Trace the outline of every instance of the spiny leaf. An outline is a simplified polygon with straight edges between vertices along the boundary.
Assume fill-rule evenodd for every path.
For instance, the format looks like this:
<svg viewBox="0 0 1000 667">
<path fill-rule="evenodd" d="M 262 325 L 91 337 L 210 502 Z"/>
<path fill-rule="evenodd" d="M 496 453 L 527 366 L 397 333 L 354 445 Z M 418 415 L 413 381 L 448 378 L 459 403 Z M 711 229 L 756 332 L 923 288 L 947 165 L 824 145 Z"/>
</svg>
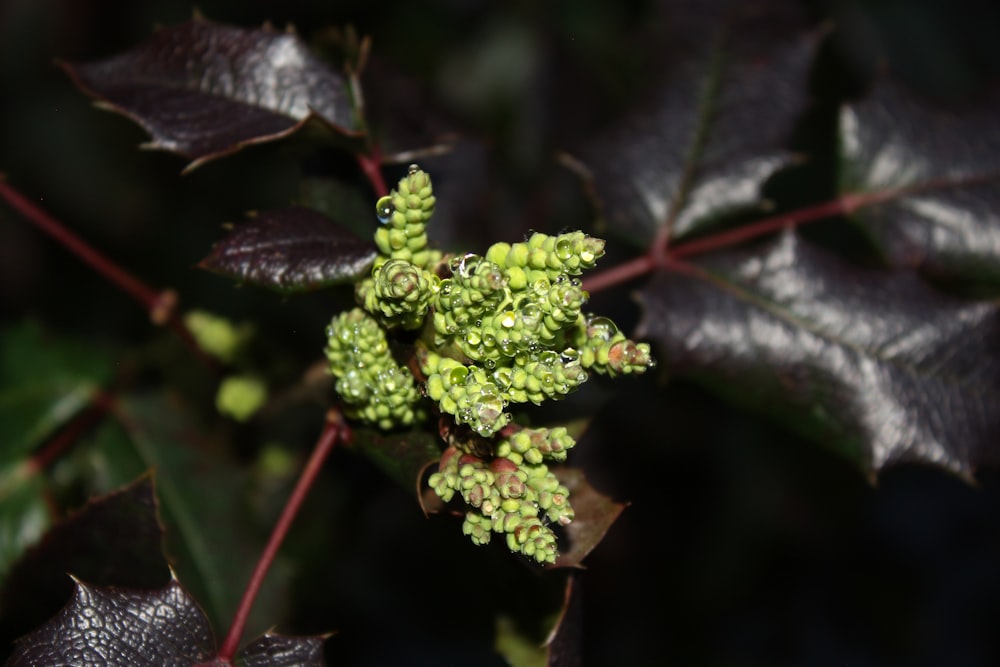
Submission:
<svg viewBox="0 0 1000 667">
<path fill-rule="evenodd" d="M 807 103 L 807 79 L 821 33 L 807 29 L 798 4 L 786 1 L 753 5 L 720 0 L 709 2 L 669 3 L 666 15 L 658 18 L 666 33 L 659 36 L 661 52 L 655 66 L 660 74 L 651 85 L 648 99 L 578 152 L 590 173 L 610 232 L 625 234 L 645 245 L 666 225 L 674 238 L 703 230 L 722 217 L 760 206 L 760 185 L 777 170 L 790 164 L 795 156 L 786 148 L 795 124 Z"/>
<path fill-rule="evenodd" d="M 291 637 L 267 633 L 245 647 L 235 658 L 236 667 L 323 667 L 323 644 L 325 640 L 324 636 L 304 637 Z"/>
<path fill-rule="evenodd" d="M 890 463 L 906 460 L 933 463 L 965 475 L 996 458 L 995 438 L 1000 426 L 1000 318 L 995 304 L 959 299 L 933 289 L 913 274 L 854 267 L 787 232 L 767 245 L 715 254 L 687 274 L 658 273 L 638 294 L 645 311 L 639 334 L 654 339 L 672 372 L 695 377 L 735 399 L 798 427 L 806 436 L 832 446 L 863 467 L 876 472 Z"/>
<path fill-rule="evenodd" d="M 199 267 L 236 279 L 241 282 L 271 289 L 284 293 L 310 291 L 333 285 L 352 282 L 369 269 L 377 253 L 374 243 L 359 238 L 350 231 L 315 211 L 299 207 L 292 207 L 262 213 L 241 224 L 214 246 L 211 253 L 199 263 Z"/>
<path fill-rule="evenodd" d="M 94 584 L 145 587 L 161 586 L 170 579 L 163 548 L 163 529 L 158 517 L 156 500 L 151 476 L 145 475 L 125 488 L 94 499 L 81 509 L 57 524 L 45 534 L 44 539 L 14 564 L 0 591 L 0 624 L 12 629 L 19 628 L 19 635 L 41 623 L 63 605 L 72 593 L 72 583 L 65 574 L 72 572 Z"/>
<path fill-rule="evenodd" d="M 1000 89 L 989 90 L 975 100 L 950 107 L 920 99 L 887 76 L 878 81 L 868 96 L 845 105 L 840 113 L 839 134 L 841 153 L 839 190 L 846 193 L 893 191 L 904 192 L 879 204 L 859 209 L 852 217 L 872 238 L 892 267 L 917 268 L 926 275 L 950 282 L 991 286 L 994 293 L 1000 285 L 1000 129 Z"/>
<path fill-rule="evenodd" d="M 77 581 L 73 597 L 67 606 L 48 623 L 19 641 L 8 665 L 14 667 L 37 665 L 82 665 L 87 664 L 129 667 L 157 667 L 190 665 L 208 660 L 214 655 L 214 640 L 210 626 L 197 604 L 174 578 L 166 587 L 158 590 L 102 588 Z"/>
<path fill-rule="evenodd" d="M 296 35 L 267 29 L 253 29 L 217 24 L 198 18 L 181 24 L 158 29 L 150 39 L 134 49 L 99 62 L 79 64 L 61 63 L 76 85 L 109 108 L 131 118 L 151 134 L 150 147 L 174 152 L 192 159 L 189 170 L 206 161 L 238 151 L 246 145 L 279 139 L 292 133 L 314 116 L 342 133 L 352 133 L 353 113 L 347 80 L 316 57 Z"/>
<path fill-rule="evenodd" d="M 19 640 L 7 667 L 27 667 L 37 665 L 98 665 L 110 667 L 186 667 L 198 664 L 228 664 L 215 659 L 217 654 L 211 627 L 197 602 L 173 576 L 167 585 L 159 589 L 136 589 L 95 586 L 76 580 L 72 600 L 46 624 Z M 286 637 L 269 634 L 254 641 L 235 656 L 234 663 L 244 667 L 322 667 L 322 637 Z"/>
</svg>

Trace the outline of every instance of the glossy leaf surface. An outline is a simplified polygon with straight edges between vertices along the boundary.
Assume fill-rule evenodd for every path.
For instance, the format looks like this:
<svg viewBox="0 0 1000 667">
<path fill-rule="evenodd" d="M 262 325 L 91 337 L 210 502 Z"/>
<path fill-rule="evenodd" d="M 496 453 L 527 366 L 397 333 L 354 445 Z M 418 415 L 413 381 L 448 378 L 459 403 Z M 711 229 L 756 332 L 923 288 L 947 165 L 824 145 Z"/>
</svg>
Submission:
<svg viewBox="0 0 1000 667">
<path fill-rule="evenodd" d="M 1000 284 L 1000 128 L 995 120 L 1000 116 L 1000 90 L 987 91 L 975 99 L 949 105 L 931 103 L 886 76 L 863 98 L 845 105 L 840 114 L 839 135 L 841 155 L 839 188 L 846 193 L 903 191 L 899 197 L 857 211 L 852 218 L 871 237 L 891 267 L 912 268 L 940 281 L 988 286 L 994 294 Z"/>
<path fill-rule="evenodd" d="M 723 393 L 793 425 L 812 438 L 831 445 L 863 467 L 876 470 L 900 460 L 930 461 L 962 474 L 971 474 L 977 465 L 996 458 L 995 435 L 1000 425 L 1000 315 L 992 303 L 958 299 L 932 288 L 912 273 L 893 273 L 853 266 L 790 233 L 757 247 L 716 254 L 704 260 L 690 275 L 659 273 L 639 294 L 645 312 L 640 334 L 656 341 L 672 371 L 701 379 Z"/>
<path fill-rule="evenodd" d="M 251 144 L 287 137 L 314 116 L 343 133 L 354 127 L 347 80 L 316 57 L 296 35 L 268 29 L 253 29 L 217 24 L 198 18 L 182 24 L 160 28 L 144 43 L 131 50 L 98 62 L 63 65 L 77 85 L 104 105 L 133 119 L 151 134 L 150 147 L 178 153 L 193 160 L 188 169 Z"/>
<path fill-rule="evenodd" d="M 239 225 L 213 247 L 212 252 L 198 264 L 201 268 L 233 278 L 241 282 L 285 293 L 311 291 L 332 285 L 351 282 L 368 270 L 377 253 L 373 243 L 359 238 L 354 233 L 316 212 L 299 206 L 262 213 Z"/>
<path fill-rule="evenodd" d="M 657 74 L 646 99 L 578 152 L 594 180 L 594 186 L 610 232 L 626 235 L 640 243 L 647 243 L 666 226 L 674 238 L 709 228 L 712 222 L 733 213 L 760 207 L 760 187 L 771 174 L 793 162 L 794 155 L 787 147 L 793 128 L 808 103 L 806 82 L 819 40 L 819 32 L 808 29 L 796 3 L 779 2 L 756 5 L 717 0 L 705 3 L 666 4 L 657 25 L 662 26 L 655 57 Z"/>
</svg>

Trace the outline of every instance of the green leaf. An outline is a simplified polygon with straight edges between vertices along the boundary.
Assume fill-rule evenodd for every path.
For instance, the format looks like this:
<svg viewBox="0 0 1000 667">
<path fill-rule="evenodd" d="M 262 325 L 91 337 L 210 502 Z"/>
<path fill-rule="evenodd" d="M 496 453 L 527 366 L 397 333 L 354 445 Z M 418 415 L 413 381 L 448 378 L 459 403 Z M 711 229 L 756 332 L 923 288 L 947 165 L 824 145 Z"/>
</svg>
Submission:
<svg viewBox="0 0 1000 667">
<path fill-rule="evenodd" d="M 91 471 L 91 486 L 116 485 L 152 468 L 156 470 L 158 496 L 167 533 L 166 544 L 171 563 L 203 606 L 215 627 L 226 627 L 231 620 L 254 565 L 264 545 L 264 536 L 256 534 L 252 529 L 246 496 L 248 471 L 230 458 L 219 441 L 213 440 L 181 399 L 167 394 L 137 394 L 122 397 L 116 404 L 113 414 L 117 421 L 104 427 L 86 448 L 80 448 L 78 465 Z M 251 614 L 251 627 L 263 630 L 275 622 L 276 610 L 280 609 L 283 579 L 277 568 L 265 583 L 261 598 Z"/>
<path fill-rule="evenodd" d="M 404 488 L 414 490 L 419 497 L 421 494 L 422 474 L 428 465 L 441 458 L 442 446 L 440 438 L 435 434 L 424 431 L 412 431 L 396 433 L 385 433 L 372 428 L 358 428 L 353 431 L 351 447 L 370 460 L 387 475 Z"/>
<path fill-rule="evenodd" d="M 38 325 L 31 322 L 23 322 L 17 325 L 0 330 L 0 466 L 19 462 L 90 403 L 110 378 L 113 364 L 108 355 L 102 351 L 71 340 L 51 336 Z"/>
</svg>

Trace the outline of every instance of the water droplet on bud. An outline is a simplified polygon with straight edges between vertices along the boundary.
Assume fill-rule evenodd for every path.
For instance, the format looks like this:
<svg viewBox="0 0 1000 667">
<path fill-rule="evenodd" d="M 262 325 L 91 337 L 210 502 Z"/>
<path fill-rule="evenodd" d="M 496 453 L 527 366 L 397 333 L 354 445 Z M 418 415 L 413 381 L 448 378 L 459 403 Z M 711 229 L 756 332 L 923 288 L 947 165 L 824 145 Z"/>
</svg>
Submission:
<svg viewBox="0 0 1000 667">
<path fill-rule="evenodd" d="M 380 198 L 376 203 L 376 215 L 381 224 L 387 224 L 391 219 L 392 215 L 395 210 L 391 196 L 386 195 Z"/>
</svg>

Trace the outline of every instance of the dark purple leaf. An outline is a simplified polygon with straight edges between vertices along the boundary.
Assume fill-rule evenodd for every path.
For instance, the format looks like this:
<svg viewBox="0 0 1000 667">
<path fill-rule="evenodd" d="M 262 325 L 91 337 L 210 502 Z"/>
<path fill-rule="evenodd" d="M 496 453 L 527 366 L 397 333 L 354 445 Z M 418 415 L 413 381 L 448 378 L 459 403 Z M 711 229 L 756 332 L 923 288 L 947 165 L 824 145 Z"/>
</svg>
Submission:
<svg viewBox="0 0 1000 667">
<path fill-rule="evenodd" d="M 192 159 L 189 170 L 204 162 L 234 152 L 247 145 L 278 139 L 293 133 L 314 116 L 342 133 L 352 133 L 353 113 L 347 80 L 313 55 L 297 35 L 268 29 L 251 29 L 217 24 L 196 18 L 179 25 L 161 28 L 148 40 L 132 50 L 95 63 L 61 64 L 80 88 L 111 109 L 131 118 L 151 134 L 150 147 L 171 151 Z"/>
<path fill-rule="evenodd" d="M 689 273 L 659 273 L 638 294 L 645 312 L 638 334 L 659 343 L 659 356 L 672 373 L 694 377 L 733 399 L 767 413 L 801 430 L 806 436 L 832 446 L 867 469 L 877 471 L 896 461 L 930 462 L 966 475 L 995 458 L 995 438 L 1000 429 L 1000 318 L 995 304 L 959 299 L 933 289 L 913 274 L 854 267 L 787 232 L 764 246 L 714 254 Z"/>
<path fill-rule="evenodd" d="M 289 637 L 269 633 L 257 639 L 240 651 L 234 660 L 237 667 L 322 667 L 326 664 L 323 657 L 324 636 L 310 637 Z"/>
<path fill-rule="evenodd" d="M 124 489 L 91 501 L 84 507 L 49 530 L 41 541 L 14 564 L 0 592 L 0 624 L 23 633 L 40 624 L 63 605 L 72 593 L 72 583 L 65 575 L 70 571 L 96 585 L 140 587 L 162 586 L 170 579 L 168 564 L 163 551 L 163 528 L 159 519 L 152 479 L 148 474 Z"/>
<path fill-rule="evenodd" d="M 654 73 L 647 98 L 578 153 L 589 172 L 610 231 L 625 234 L 645 244 L 666 225 L 674 238 L 702 230 L 723 216 L 760 207 L 760 187 L 769 176 L 795 159 L 787 148 L 794 126 L 807 104 L 807 79 L 821 32 L 807 29 L 799 4 L 787 1 L 754 4 L 715 0 L 708 2 L 664 3 L 666 14 L 657 18 L 664 31 L 658 37 L 659 50 L 650 66 Z"/>
<path fill-rule="evenodd" d="M 922 273 L 945 281 L 1000 286 L 1000 122 L 1000 90 L 992 90 L 975 100 L 947 107 L 921 99 L 886 77 L 864 99 L 845 106 L 840 115 L 841 170 L 839 187 L 844 193 L 908 190 L 904 194 L 873 206 L 862 207 L 853 217 L 867 231 L 892 266 L 918 268 Z"/>
<path fill-rule="evenodd" d="M 132 667 L 186 667 L 213 658 L 215 651 L 212 630 L 200 608 L 174 578 L 165 588 L 150 590 L 96 587 L 78 581 L 72 599 L 63 610 L 46 624 L 19 641 L 8 663 L 9 667 L 26 667 L 38 665 L 90 665 Z"/>
<path fill-rule="evenodd" d="M 567 486 L 570 493 L 570 501 L 574 509 L 575 519 L 565 528 L 569 543 L 564 542 L 560 543 L 560 553 L 552 567 L 580 567 L 583 560 L 604 538 L 608 530 L 625 508 L 625 504 L 619 503 L 600 493 L 588 483 L 581 469 L 561 467 L 554 470 L 561 483 Z"/>
<path fill-rule="evenodd" d="M 373 242 L 360 239 L 350 231 L 315 211 L 297 206 L 263 213 L 238 226 L 214 246 L 211 253 L 198 264 L 201 268 L 234 278 L 240 282 L 276 290 L 285 293 L 310 291 L 337 284 L 350 283 L 368 271 L 377 253 Z"/>
</svg>

